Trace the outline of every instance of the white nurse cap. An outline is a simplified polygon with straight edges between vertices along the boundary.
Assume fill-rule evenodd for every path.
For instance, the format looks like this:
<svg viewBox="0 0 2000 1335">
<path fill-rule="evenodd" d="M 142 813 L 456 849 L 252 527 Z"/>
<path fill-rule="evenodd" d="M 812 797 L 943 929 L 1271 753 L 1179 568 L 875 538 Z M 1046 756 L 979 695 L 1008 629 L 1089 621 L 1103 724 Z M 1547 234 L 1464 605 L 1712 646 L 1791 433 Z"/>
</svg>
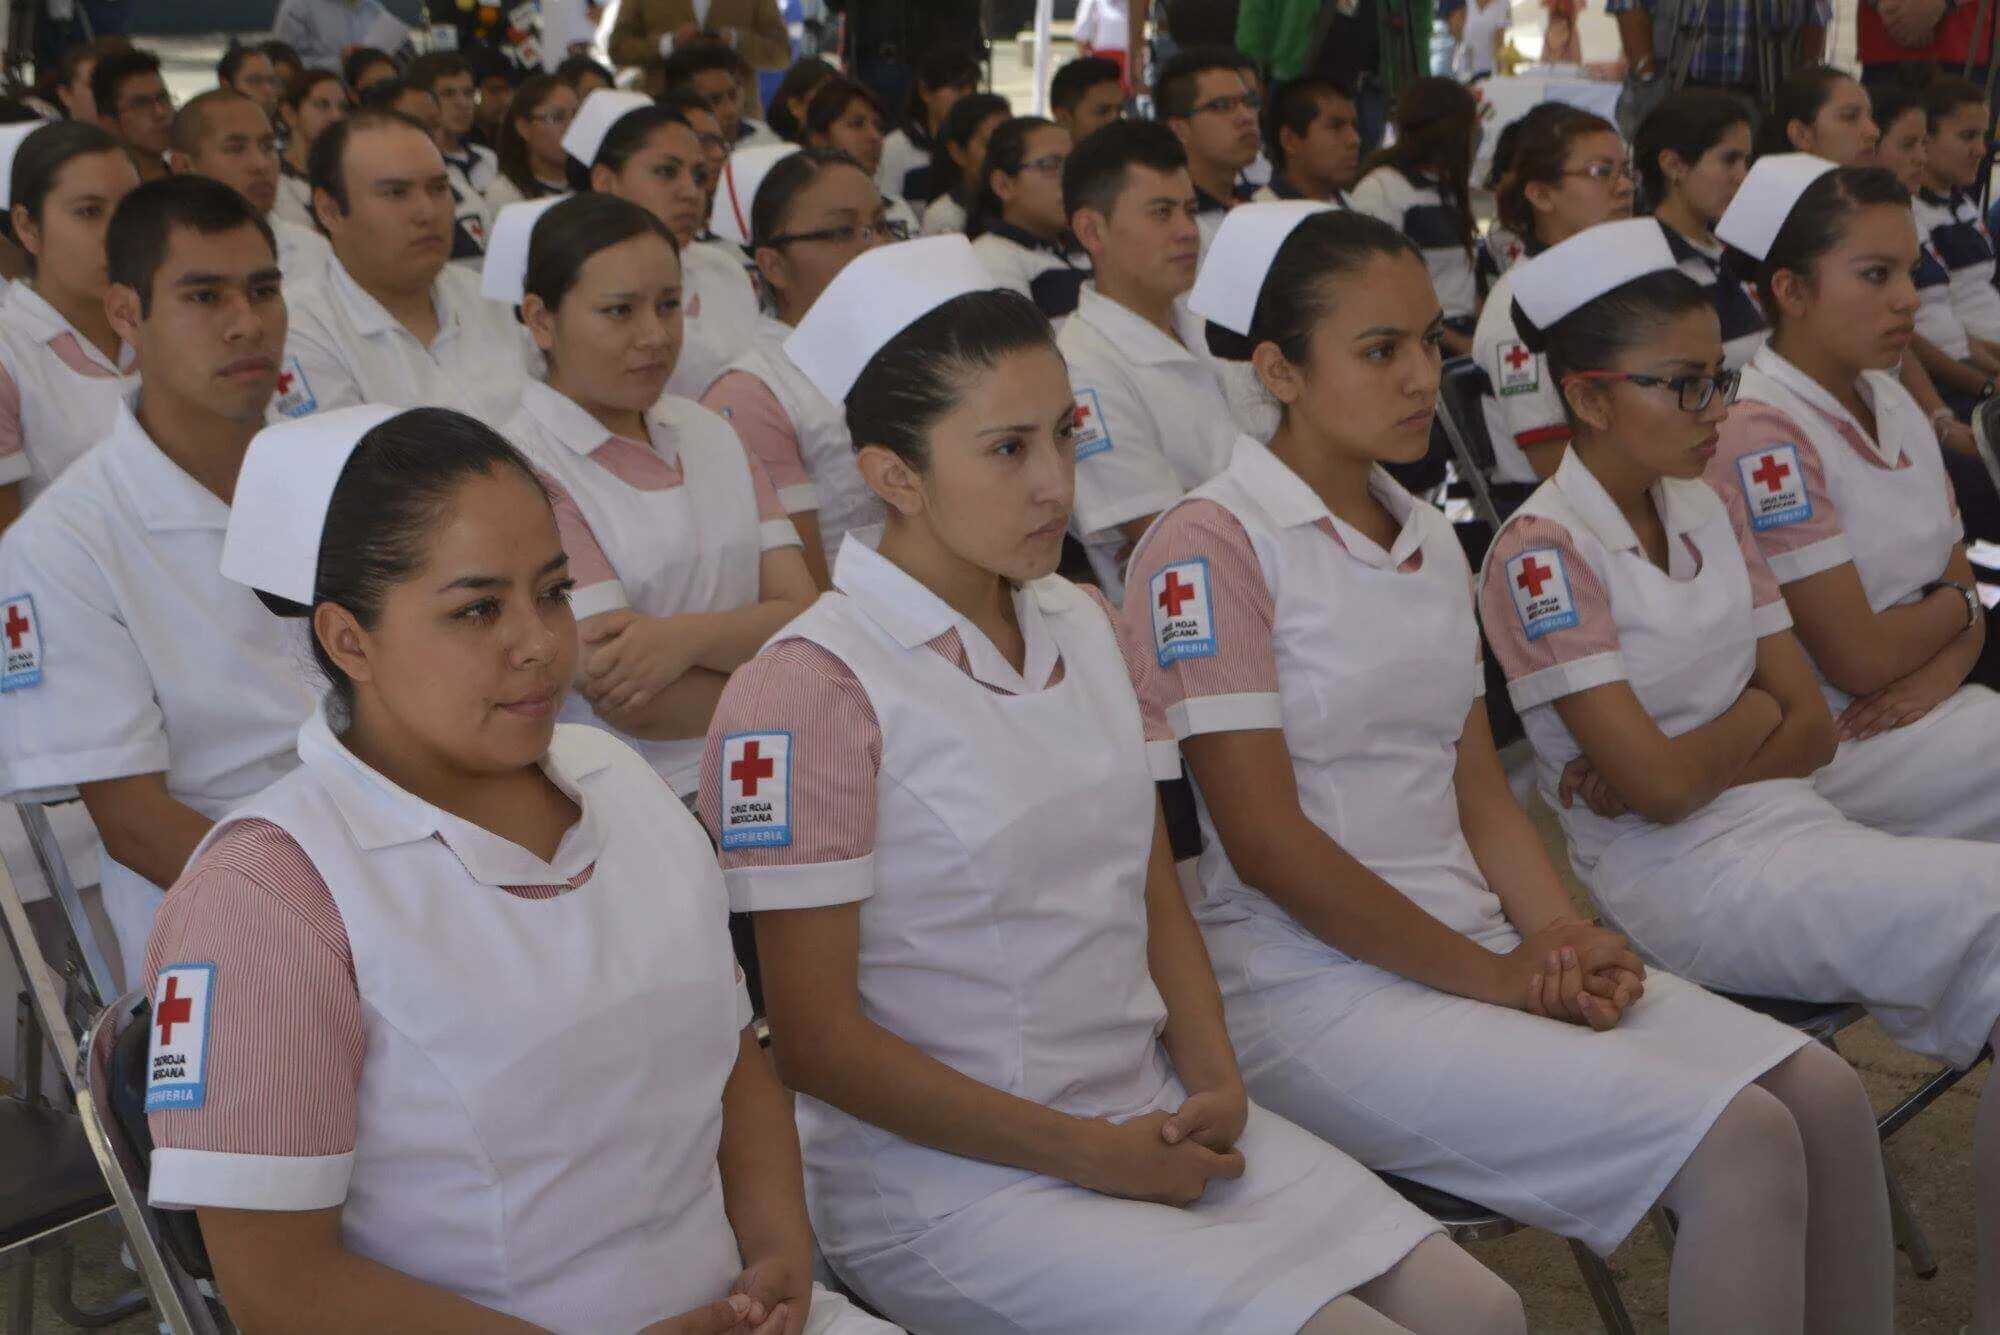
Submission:
<svg viewBox="0 0 2000 1335">
<path fill-rule="evenodd" d="M 846 265 L 822 293 L 784 345 L 787 356 L 831 402 L 840 403 L 878 351 L 911 324 L 954 297 L 998 286 L 963 234 L 949 234 L 890 244 L 862 253 Z"/>
<path fill-rule="evenodd" d="M 746 246 L 751 243 L 751 218 L 753 201 L 762 182 L 777 163 L 801 150 L 794 144 L 749 146 L 735 151 L 726 160 L 715 195 L 709 224 L 710 230 L 720 238 Z"/>
<path fill-rule="evenodd" d="M 1514 266 L 1513 296 L 1522 313 L 1543 331 L 1594 299 L 1648 273 L 1678 268 L 1660 224 L 1652 218 L 1637 218 L 1597 224 Z"/>
<path fill-rule="evenodd" d="M 39 120 L 0 126 L 0 209 L 11 209 L 11 174 L 13 162 L 22 142 L 36 131 L 53 122 Z"/>
<path fill-rule="evenodd" d="M 498 213 L 489 236 L 481 274 L 481 294 L 491 300 L 517 305 L 523 300 L 525 276 L 532 236 L 536 223 L 547 210 L 573 196 L 560 196 L 505 205 Z"/>
<path fill-rule="evenodd" d="M 1206 255 L 1188 299 L 1189 310 L 1237 334 L 1248 336 L 1264 281 L 1280 248 L 1300 223 L 1316 213 L 1337 211 L 1329 204 L 1312 200 L 1243 204 L 1228 211 Z"/>
<path fill-rule="evenodd" d="M 370 430 L 404 410 L 368 403 L 272 425 L 258 432 L 249 445 L 236 484 L 219 567 L 226 578 L 301 605 L 312 605 L 322 536 L 330 502 L 341 473 L 358 442 Z"/>
<path fill-rule="evenodd" d="M 1756 161 L 1714 230 L 1719 239 L 1760 261 L 1766 258 L 1778 234 L 1804 191 L 1826 173 L 1835 170 L 1838 164 L 1811 154 L 1791 153 L 1763 156 Z"/>
<path fill-rule="evenodd" d="M 651 98 L 635 93 L 600 88 L 588 95 L 578 109 L 561 141 L 561 146 L 567 155 L 588 168 L 594 164 L 602 142 L 616 122 L 631 112 L 655 105 Z"/>
</svg>

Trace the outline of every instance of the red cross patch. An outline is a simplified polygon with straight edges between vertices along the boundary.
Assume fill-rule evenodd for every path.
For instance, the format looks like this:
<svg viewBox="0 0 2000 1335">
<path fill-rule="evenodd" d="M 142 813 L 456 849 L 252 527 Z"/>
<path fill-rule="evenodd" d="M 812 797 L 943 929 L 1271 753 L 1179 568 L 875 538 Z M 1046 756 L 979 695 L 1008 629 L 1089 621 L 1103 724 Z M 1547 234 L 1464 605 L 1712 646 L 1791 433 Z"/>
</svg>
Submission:
<svg viewBox="0 0 2000 1335">
<path fill-rule="evenodd" d="M 32 597 L 24 593 L 6 598 L 0 610 L 0 635 L 4 635 L 4 648 L 0 648 L 0 655 L 4 655 L 4 667 L 0 667 L 0 694 L 39 685 L 42 679 L 42 650 L 41 627 Z"/>
<path fill-rule="evenodd" d="M 272 406 L 277 415 L 287 418 L 303 417 L 317 410 L 317 401 L 301 363 L 295 355 L 285 359 L 277 380 L 275 397 Z"/>
<path fill-rule="evenodd" d="M 1514 602 L 1528 640 L 1532 642 L 1549 633 L 1578 625 L 1578 617 L 1562 553 L 1553 547 L 1529 550 L 1506 562 L 1505 573 Z"/>
<path fill-rule="evenodd" d="M 1214 656 L 1218 650 L 1210 594 L 1209 567 L 1205 557 L 1170 564 L 1155 574 L 1148 585 L 1157 659 L 1162 669 L 1179 660 Z"/>
<path fill-rule="evenodd" d="M 719 844 L 724 849 L 789 846 L 792 837 L 789 818 L 791 733 L 778 731 L 730 733 L 722 742 L 719 817 Z"/>
<path fill-rule="evenodd" d="M 1541 384 L 1541 361 L 1519 341 L 1501 343 L 1496 351 L 1493 378 L 1497 395 L 1504 396 L 1533 392 L 1539 389 Z"/>
<path fill-rule="evenodd" d="M 1760 532 L 1806 521 L 1812 517 L 1813 509 L 1795 444 L 1786 443 L 1748 452 L 1737 458 L 1736 464 L 1747 513 L 1754 531 Z"/>
<path fill-rule="evenodd" d="M 205 1102 L 205 1062 L 215 970 L 212 964 L 177 964 L 160 970 L 153 989 L 145 1111 L 199 1109 Z"/>
</svg>

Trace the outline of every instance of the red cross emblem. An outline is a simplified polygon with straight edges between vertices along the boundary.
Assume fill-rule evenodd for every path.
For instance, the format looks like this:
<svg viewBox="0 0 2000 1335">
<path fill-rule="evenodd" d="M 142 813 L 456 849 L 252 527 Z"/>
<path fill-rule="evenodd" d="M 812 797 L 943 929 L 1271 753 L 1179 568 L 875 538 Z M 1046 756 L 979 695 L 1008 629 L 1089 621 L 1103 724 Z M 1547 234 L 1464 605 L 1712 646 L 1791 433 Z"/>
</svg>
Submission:
<svg viewBox="0 0 2000 1335">
<path fill-rule="evenodd" d="M 172 1042 L 172 1029 L 179 1024 L 189 1022 L 192 1017 L 192 998 L 178 996 L 178 977 L 169 975 L 166 993 L 157 1008 L 155 1022 L 159 1030 L 162 1047 Z"/>
<path fill-rule="evenodd" d="M 1179 615 L 1184 604 L 1196 596 L 1197 590 L 1192 584 L 1182 584 L 1177 573 L 1170 570 L 1158 599 L 1159 606 L 1164 609 L 1169 617 L 1175 617 Z"/>
<path fill-rule="evenodd" d="M 729 775 L 731 780 L 741 785 L 742 792 L 745 797 L 756 797 L 760 780 L 772 778 L 775 773 L 775 762 L 772 758 L 760 756 L 760 743 L 754 740 L 747 743 L 739 759 L 730 766 Z"/>
<path fill-rule="evenodd" d="M 276 391 L 281 395 L 289 392 L 294 376 L 291 371 L 283 371 L 276 380 Z"/>
<path fill-rule="evenodd" d="M 1773 455 L 1765 455 L 1761 460 L 1757 469 L 1750 474 L 1752 480 L 1764 485 L 1766 489 L 1774 493 L 1778 491 L 1784 478 L 1792 471 L 1790 465 L 1781 462 Z"/>
<path fill-rule="evenodd" d="M 7 604 L 4 624 L 0 624 L 0 630 L 4 630 L 10 648 L 18 650 L 21 646 L 22 639 L 32 628 L 32 622 L 22 615 L 19 604 Z"/>
<path fill-rule="evenodd" d="M 1517 372 L 1532 360 L 1532 355 L 1528 353 L 1522 345 L 1514 343 L 1503 357 L 1510 369 Z"/>
<path fill-rule="evenodd" d="M 1085 403 L 1079 402 L 1073 408 L 1073 429 L 1082 429 L 1091 416 L 1091 409 Z"/>
<path fill-rule="evenodd" d="M 1531 597 L 1538 597 L 1544 584 L 1551 580 L 1554 574 L 1553 570 L 1539 565 L 1531 554 L 1524 562 L 1516 580 L 1518 586 L 1528 591 Z"/>
</svg>

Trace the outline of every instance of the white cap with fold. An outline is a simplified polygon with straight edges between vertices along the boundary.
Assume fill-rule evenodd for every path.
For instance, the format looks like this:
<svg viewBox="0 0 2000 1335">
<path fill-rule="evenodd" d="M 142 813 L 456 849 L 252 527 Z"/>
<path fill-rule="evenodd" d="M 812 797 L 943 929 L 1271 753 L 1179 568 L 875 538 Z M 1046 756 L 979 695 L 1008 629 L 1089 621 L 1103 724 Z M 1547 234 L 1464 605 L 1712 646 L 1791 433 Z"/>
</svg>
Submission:
<svg viewBox="0 0 2000 1335">
<path fill-rule="evenodd" d="M 1651 218 L 1635 218 L 1597 224 L 1514 266 L 1513 298 L 1528 318 L 1544 330 L 1590 301 L 1626 283 L 1653 272 L 1678 268 L 1660 224 Z"/>
<path fill-rule="evenodd" d="M 784 345 L 787 356 L 831 402 L 840 403 L 878 351 L 909 326 L 952 298 L 998 286 L 963 234 L 949 234 L 896 243 L 866 251 L 847 264 L 822 293 Z"/>
<path fill-rule="evenodd" d="M 561 141 L 564 152 L 587 168 L 593 165 L 603 141 L 615 123 L 631 112 L 655 105 L 652 99 L 636 93 L 600 88 L 588 95 L 580 105 Z"/>
<path fill-rule="evenodd" d="M 365 433 L 404 410 L 366 403 L 285 422 L 262 429 L 249 444 L 236 484 L 219 567 L 225 578 L 303 605 L 313 604 L 322 535 L 333 491 L 351 454 Z"/>
<path fill-rule="evenodd" d="M 1756 161 L 1714 230 L 1719 239 L 1760 261 L 1766 258 L 1778 235 L 1804 191 L 1826 173 L 1837 169 L 1836 163 L 1811 154 L 1791 153 L 1763 156 Z"/>
<path fill-rule="evenodd" d="M 751 243 L 751 217 L 754 198 L 764 179 L 776 164 L 801 150 L 794 144 L 748 146 L 737 150 L 726 159 L 715 195 L 709 225 L 711 231 L 720 238 L 746 246 Z"/>
<path fill-rule="evenodd" d="M 14 159 L 21 145 L 29 135 L 54 121 L 38 120 L 0 126 L 0 209 L 10 209 L 12 204 L 11 191 L 11 175 Z"/>
<path fill-rule="evenodd" d="M 517 305 L 523 300 L 525 276 L 533 231 L 542 214 L 555 205 L 573 197 L 568 194 L 553 197 L 504 205 L 497 215 L 489 236 L 481 273 L 481 292 L 488 299 Z"/>
<path fill-rule="evenodd" d="M 1304 220 L 1317 213 L 1336 211 L 1332 205 L 1314 200 L 1243 204 L 1229 211 L 1210 245 L 1188 299 L 1189 310 L 1239 335 L 1248 335 L 1265 279 L 1281 246 Z"/>
</svg>

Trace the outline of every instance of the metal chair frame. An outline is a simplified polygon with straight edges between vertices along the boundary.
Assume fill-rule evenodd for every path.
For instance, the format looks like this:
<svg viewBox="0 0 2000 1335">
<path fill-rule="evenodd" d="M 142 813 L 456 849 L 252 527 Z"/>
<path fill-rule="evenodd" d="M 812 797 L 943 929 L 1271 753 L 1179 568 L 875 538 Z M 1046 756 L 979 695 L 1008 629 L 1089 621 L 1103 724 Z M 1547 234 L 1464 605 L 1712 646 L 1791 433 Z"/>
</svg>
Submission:
<svg viewBox="0 0 2000 1335">
<path fill-rule="evenodd" d="M 1453 451 L 1455 470 L 1472 492 L 1471 503 L 1476 517 L 1496 534 L 1501 526 L 1501 518 L 1491 488 L 1490 471 L 1495 461 L 1483 421 L 1476 423 L 1461 420 L 1452 396 L 1444 387 L 1453 380 L 1478 370 L 1477 364 L 1469 357 L 1451 358 L 1443 367 L 1439 397 L 1439 419 Z"/>
</svg>

